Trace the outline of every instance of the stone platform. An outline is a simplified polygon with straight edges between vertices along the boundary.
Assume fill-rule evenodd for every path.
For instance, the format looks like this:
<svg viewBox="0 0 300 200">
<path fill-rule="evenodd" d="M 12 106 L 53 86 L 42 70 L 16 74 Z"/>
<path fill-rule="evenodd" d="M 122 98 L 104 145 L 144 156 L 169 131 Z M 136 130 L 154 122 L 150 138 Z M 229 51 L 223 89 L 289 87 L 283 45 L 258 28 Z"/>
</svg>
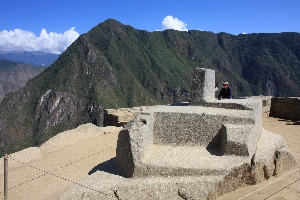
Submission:
<svg viewBox="0 0 300 200">
<path fill-rule="evenodd" d="M 228 170 L 221 167 L 214 169 L 214 165 L 222 165 L 222 163 L 228 163 L 226 167 L 231 168 L 235 167 L 242 163 L 241 161 L 250 160 L 254 154 L 261 130 L 261 113 L 252 111 L 250 105 L 256 105 L 261 108 L 260 101 L 255 101 L 253 104 L 249 101 L 243 104 L 244 110 L 194 106 L 159 106 L 140 113 L 130 122 L 123 129 L 119 135 L 116 160 L 119 165 L 124 171 L 128 177 L 140 177 L 153 175 L 166 176 L 196 175 L 225 174 Z M 204 161 L 210 159 L 216 162 L 208 162 L 213 165 L 208 165 Z"/>
<path fill-rule="evenodd" d="M 146 167 L 145 172 L 147 176 L 151 175 L 160 176 L 191 176 L 195 175 L 199 176 L 214 175 L 225 175 L 231 171 L 232 169 L 249 161 L 248 157 L 236 156 L 221 156 L 217 154 L 220 152 L 214 152 L 203 147 L 169 146 L 163 145 L 165 146 L 153 145 L 149 150 L 142 161 Z"/>
<path fill-rule="evenodd" d="M 183 104 L 178 104 L 166 106 L 157 106 L 138 113 L 120 132 L 118 138 L 115 162 L 111 164 L 121 171 L 113 175 L 103 175 L 98 177 L 107 176 L 107 180 L 102 180 L 100 188 L 103 193 L 87 191 L 76 196 L 76 188 L 61 199 L 68 199 L 68 194 L 74 193 L 69 197 L 81 199 L 106 199 L 110 193 L 112 198 L 127 199 L 215 199 L 219 196 L 243 186 L 255 184 L 267 179 L 272 176 L 281 174 L 296 165 L 296 161 L 290 152 L 283 138 L 277 134 L 266 131 L 262 127 L 262 101 L 255 99 L 239 99 L 215 100 L 215 72 L 209 69 L 197 68 L 194 73 L 189 105 Z M 122 174 L 123 177 L 117 176 Z"/>
</svg>

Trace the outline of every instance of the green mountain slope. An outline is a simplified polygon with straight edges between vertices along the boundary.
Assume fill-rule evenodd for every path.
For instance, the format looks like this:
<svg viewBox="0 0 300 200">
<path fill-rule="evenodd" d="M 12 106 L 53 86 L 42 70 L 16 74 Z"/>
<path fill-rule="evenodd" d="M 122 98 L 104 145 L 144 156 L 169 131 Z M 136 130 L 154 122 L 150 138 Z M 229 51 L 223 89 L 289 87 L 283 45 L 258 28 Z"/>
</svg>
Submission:
<svg viewBox="0 0 300 200">
<path fill-rule="evenodd" d="M 220 83 L 225 80 L 230 82 L 235 97 L 249 95 L 299 96 L 300 72 L 300 33 L 232 35 L 223 33 L 216 34 L 209 32 L 194 31 L 182 32 L 171 30 L 167 30 L 160 32 L 149 32 L 135 29 L 130 26 L 126 26 L 110 18 L 79 37 L 54 63 L 38 76 L 30 80 L 25 87 L 17 92 L 8 94 L 0 105 L 0 138 L 1 156 L 5 152 L 13 152 L 29 146 L 41 144 L 54 135 L 65 130 L 74 128 L 81 124 L 89 122 L 101 126 L 103 121 L 103 108 L 115 108 L 159 104 L 173 103 L 187 100 L 191 86 L 193 72 L 196 67 L 210 68 L 216 70 L 216 81 Z"/>
</svg>

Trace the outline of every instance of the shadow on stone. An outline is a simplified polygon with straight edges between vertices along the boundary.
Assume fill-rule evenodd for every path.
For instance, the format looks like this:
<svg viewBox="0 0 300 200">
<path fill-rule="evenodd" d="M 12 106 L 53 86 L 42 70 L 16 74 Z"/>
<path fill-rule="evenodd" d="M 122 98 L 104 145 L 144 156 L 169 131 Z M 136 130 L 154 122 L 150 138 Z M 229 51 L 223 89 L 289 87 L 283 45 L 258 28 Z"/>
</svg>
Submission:
<svg viewBox="0 0 300 200">
<path fill-rule="evenodd" d="M 178 102 L 180 103 L 171 104 L 167 104 L 167 106 L 188 106 L 189 104 L 189 102 Z"/>
<path fill-rule="evenodd" d="M 218 133 L 207 146 L 206 149 L 211 155 L 219 156 L 223 156 L 224 154 L 224 146 L 225 140 L 224 135 L 222 138 L 222 132 L 221 129 Z"/>
<path fill-rule="evenodd" d="M 120 176 L 127 178 L 123 172 L 122 174 L 122 171 L 116 166 L 115 162 L 116 158 L 114 157 L 115 158 L 111 158 L 111 159 L 99 164 L 96 166 L 91 170 L 90 170 L 88 174 L 90 175 L 98 171 L 102 171 L 112 174 Z"/>
</svg>

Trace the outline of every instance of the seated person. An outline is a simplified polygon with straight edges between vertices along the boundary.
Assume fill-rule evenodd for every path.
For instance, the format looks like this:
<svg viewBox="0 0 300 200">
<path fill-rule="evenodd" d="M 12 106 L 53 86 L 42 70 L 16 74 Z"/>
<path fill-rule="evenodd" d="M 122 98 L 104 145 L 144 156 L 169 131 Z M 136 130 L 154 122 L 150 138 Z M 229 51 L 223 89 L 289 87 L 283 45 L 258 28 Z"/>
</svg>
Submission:
<svg viewBox="0 0 300 200">
<path fill-rule="evenodd" d="M 220 92 L 218 98 L 219 100 L 226 99 L 232 99 L 233 97 L 232 90 L 229 86 L 229 83 L 228 82 L 224 82 L 223 85 L 223 87 Z"/>
</svg>

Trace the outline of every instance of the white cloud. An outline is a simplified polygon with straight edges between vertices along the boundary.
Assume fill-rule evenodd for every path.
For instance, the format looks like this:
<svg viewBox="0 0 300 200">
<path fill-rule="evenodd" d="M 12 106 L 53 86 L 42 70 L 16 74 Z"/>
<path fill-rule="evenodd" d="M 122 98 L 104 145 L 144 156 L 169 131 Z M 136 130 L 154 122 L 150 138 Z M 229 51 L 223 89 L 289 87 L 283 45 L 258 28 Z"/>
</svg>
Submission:
<svg viewBox="0 0 300 200">
<path fill-rule="evenodd" d="M 59 54 L 63 52 L 69 45 L 79 37 L 79 33 L 75 32 L 75 27 L 72 27 L 71 29 L 64 32 L 63 34 L 54 32 L 47 33 L 47 32 L 44 28 L 38 37 L 32 32 L 24 30 L 18 29 L 8 31 L 6 30 L 0 31 L 0 50 L 5 51 L 40 51 L 50 53 Z"/>
<path fill-rule="evenodd" d="M 170 16 L 167 16 L 163 19 L 162 24 L 162 30 L 168 29 L 172 29 L 180 31 L 188 31 L 187 27 L 186 29 L 187 24 L 186 24 L 182 21 L 177 18 L 173 18 L 173 17 L 169 15 Z"/>
</svg>

